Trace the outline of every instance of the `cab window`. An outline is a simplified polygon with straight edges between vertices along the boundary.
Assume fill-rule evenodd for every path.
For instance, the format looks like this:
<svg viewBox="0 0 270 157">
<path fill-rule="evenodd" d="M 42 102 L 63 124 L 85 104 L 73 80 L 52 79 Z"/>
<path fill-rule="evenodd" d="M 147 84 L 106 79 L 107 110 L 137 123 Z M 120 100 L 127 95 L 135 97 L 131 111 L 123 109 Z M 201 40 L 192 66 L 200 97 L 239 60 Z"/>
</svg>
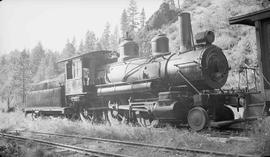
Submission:
<svg viewBox="0 0 270 157">
<path fill-rule="evenodd" d="M 79 60 L 74 60 L 73 65 L 72 63 L 73 71 L 72 69 L 73 74 L 73 78 L 80 78 L 82 74 L 82 69 L 80 68 L 82 68 L 81 64 L 81 60 L 77 59 Z"/>
<path fill-rule="evenodd" d="M 72 79 L 72 61 L 68 61 L 66 65 L 66 73 L 67 79 Z"/>
</svg>

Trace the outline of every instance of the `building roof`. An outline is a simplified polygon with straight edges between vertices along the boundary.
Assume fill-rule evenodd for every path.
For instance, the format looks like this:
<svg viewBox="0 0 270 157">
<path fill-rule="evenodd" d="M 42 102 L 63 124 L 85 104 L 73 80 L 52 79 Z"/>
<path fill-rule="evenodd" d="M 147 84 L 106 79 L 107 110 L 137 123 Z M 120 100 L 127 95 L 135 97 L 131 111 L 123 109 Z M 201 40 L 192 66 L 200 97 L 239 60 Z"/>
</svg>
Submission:
<svg viewBox="0 0 270 157">
<path fill-rule="evenodd" d="M 229 22 L 231 25 L 234 24 L 242 24 L 251 26 L 255 26 L 255 21 L 256 21 L 264 19 L 270 18 L 270 8 L 266 8 L 268 9 L 265 9 L 253 12 L 246 14 L 233 17 L 229 18 Z"/>
</svg>

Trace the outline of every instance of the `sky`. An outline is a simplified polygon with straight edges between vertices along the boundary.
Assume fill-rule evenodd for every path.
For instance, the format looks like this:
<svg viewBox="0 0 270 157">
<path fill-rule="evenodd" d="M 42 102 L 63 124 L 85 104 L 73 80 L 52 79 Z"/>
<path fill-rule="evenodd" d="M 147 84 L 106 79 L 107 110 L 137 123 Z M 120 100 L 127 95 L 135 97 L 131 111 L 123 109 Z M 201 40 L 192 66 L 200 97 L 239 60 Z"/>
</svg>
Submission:
<svg viewBox="0 0 270 157">
<path fill-rule="evenodd" d="M 129 0 L 2 0 L 0 3 L 0 54 L 8 53 L 12 50 L 16 49 L 20 50 L 25 49 L 32 49 L 40 41 L 45 48 L 55 51 L 62 51 L 67 40 L 67 39 L 71 40 L 75 37 L 77 46 L 84 37 L 87 30 L 93 31 L 99 38 L 101 35 L 108 21 L 111 25 L 111 30 L 112 32 L 116 26 L 120 29 L 120 19 L 123 9 L 128 8 Z M 146 18 L 149 18 L 159 7 L 163 0 L 136 0 L 139 13 L 144 8 L 146 14 Z"/>
</svg>

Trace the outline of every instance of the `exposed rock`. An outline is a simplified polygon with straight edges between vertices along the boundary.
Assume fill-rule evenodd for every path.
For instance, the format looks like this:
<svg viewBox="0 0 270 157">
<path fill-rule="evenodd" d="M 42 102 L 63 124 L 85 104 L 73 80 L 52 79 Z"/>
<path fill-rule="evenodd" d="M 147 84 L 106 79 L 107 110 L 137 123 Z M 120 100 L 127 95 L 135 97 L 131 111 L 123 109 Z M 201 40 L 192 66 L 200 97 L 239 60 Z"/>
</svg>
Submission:
<svg viewBox="0 0 270 157">
<path fill-rule="evenodd" d="M 174 23 L 177 19 L 177 11 L 174 9 L 170 9 L 170 5 L 167 3 L 162 3 L 160 7 L 149 19 L 146 23 L 146 26 L 148 30 L 156 29 L 160 29 L 162 26 L 167 24 Z"/>
</svg>

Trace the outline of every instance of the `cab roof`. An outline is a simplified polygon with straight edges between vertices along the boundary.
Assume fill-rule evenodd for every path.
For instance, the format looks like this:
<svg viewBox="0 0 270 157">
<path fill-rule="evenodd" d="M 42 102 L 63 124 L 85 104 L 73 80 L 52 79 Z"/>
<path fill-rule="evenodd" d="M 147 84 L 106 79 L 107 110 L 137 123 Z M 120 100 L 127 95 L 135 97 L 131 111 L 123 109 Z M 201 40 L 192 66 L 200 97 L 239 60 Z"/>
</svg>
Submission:
<svg viewBox="0 0 270 157">
<path fill-rule="evenodd" d="M 57 62 L 58 63 L 69 61 L 77 58 L 86 57 L 97 55 L 103 55 L 111 53 L 112 51 L 105 50 L 101 50 L 99 51 L 93 51 L 86 53 L 78 55 L 64 59 Z"/>
</svg>

